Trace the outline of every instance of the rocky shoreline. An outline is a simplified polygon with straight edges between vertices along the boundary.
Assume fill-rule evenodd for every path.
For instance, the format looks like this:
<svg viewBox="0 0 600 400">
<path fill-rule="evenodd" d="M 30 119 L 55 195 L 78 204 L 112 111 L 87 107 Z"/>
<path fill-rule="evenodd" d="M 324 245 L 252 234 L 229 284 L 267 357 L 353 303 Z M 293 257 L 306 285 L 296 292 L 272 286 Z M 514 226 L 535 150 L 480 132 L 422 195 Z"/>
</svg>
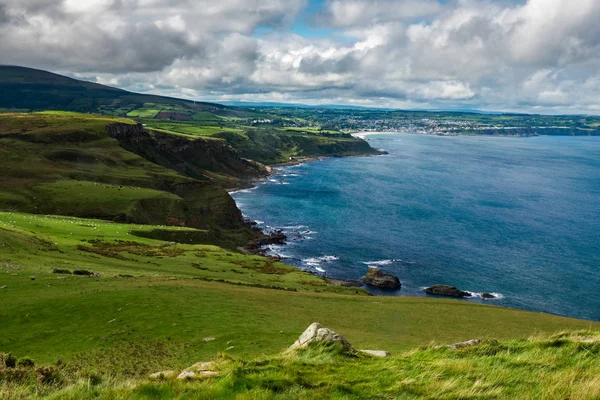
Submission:
<svg viewBox="0 0 600 400">
<path fill-rule="evenodd" d="M 378 268 L 369 267 L 365 275 L 359 280 L 330 277 L 316 271 L 304 270 L 309 273 L 323 278 L 328 285 L 343 287 L 365 288 L 372 287 L 386 291 L 396 291 L 402 288 L 402 284 L 399 278 Z M 263 236 L 248 243 L 240 249 L 245 252 L 271 258 L 279 262 L 284 262 L 285 258 L 267 254 L 269 245 L 277 245 L 282 246 L 288 244 L 288 237 L 282 229 L 275 229 L 268 231 L 261 229 L 256 221 L 247 219 L 243 222 Z M 282 171 L 276 167 L 283 167 L 299 165 L 335 156 L 315 156 L 313 157 L 296 157 L 287 162 L 276 164 L 266 167 L 268 175 L 248 182 L 244 186 L 228 189 L 229 193 L 253 188 L 257 182 L 261 182 Z M 422 290 L 429 295 L 459 298 L 475 298 L 471 292 L 463 291 L 453 286 L 447 285 L 435 285 Z M 478 295 L 481 299 L 487 300 L 499 298 L 493 294 L 485 292 Z M 368 154 L 363 156 L 388 154 L 380 151 L 376 154 Z"/>
</svg>

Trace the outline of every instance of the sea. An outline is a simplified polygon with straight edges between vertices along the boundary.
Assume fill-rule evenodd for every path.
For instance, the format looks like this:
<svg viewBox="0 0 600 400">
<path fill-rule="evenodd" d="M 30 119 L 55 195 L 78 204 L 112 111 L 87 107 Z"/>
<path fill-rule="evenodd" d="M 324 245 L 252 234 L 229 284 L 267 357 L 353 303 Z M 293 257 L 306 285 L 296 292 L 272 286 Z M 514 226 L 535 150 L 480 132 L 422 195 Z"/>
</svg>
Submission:
<svg viewBox="0 0 600 400">
<path fill-rule="evenodd" d="M 473 293 L 470 301 L 600 321 L 600 137 L 563 137 L 547 136 L 525 137 L 432 136 L 406 133 L 368 135 L 370 146 L 389 152 L 381 156 L 329 158 L 283 168 L 253 188 L 232 193 L 244 216 L 256 221 L 264 230 L 283 229 L 289 238 L 287 245 L 269 247 L 270 254 L 284 257 L 283 262 L 332 278 L 359 279 L 372 267 L 397 275 L 402 283 L 401 289 L 392 292 L 366 288 L 374 294 L 406 296 L 428 296 L 422 289 L 435 284 L 448 284 Z M 482 292 L 494 293 L 496 300 L 481 299 Z"/>
</svg>

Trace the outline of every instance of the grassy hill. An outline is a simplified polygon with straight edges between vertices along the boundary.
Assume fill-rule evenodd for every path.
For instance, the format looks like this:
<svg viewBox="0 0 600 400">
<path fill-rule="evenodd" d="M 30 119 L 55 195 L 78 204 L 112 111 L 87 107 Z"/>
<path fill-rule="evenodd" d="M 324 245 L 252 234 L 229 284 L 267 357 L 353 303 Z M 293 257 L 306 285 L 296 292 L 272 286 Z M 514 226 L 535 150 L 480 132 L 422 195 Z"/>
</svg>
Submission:
<svg viewBox="0 0 600 400">
<path fill-rule="evenodd" d="M 210 230 L 216 235 L 227 236 L 232 240 L 231 246 L 241 245 L 257 235 L 243 223 L 241 213 L 223 186 L 231 180 L 236 181 L 233 170 L 251 177 L 260 177 L 264 172 L 262 167 L 241 159 L 224 143 L 190 142 L 172 144 L 167 140 L 155 139 L 131 120 L 53 112 L 25 114 L 0 114 L 0 210 L 99 218 L 132 223 L 187 226 Z M 139 148 L 151 147 L 155 150 L 153 156 L 145 158 L 122 147 L 117 137 L 119 132 L 128 140 L 135 140 Z M 197 158 L 184 159 L 178 147 L 194 147 Z M 113 127 L 114 135 L 110 135 L 109 125 Z M 178 168 L 169 168 L 176 163 Z M 188 174 L 177 173 L 176 169 Z"/>
<path fill-rule="evenodd" d="M 329 397 L 360 398 L 369 390 L 382 391 L 378 398 L 389 398 L 395 386 L 389 382 L 405 380 L 415 397 L 430 385 L 440 393 L 469 393 L 477 379 L 447 375 L 444 379 L 455 384 L 447 387 L 436 379 L 433 371 L 467 373 L 494 383 L 495 372 L 511 366 L 503 378 L 513 391 L 521 391 L 534 375 L 512 382 L 519 371 L 530 371 L 547 361 L 535 361 L 535 352 L 547 351 L 543 356 L 565 370 L 565 376 L 589 376 L 591 366 L 584 364 L 574 370 L 575 360 L 589 354 L 573 345 L 557 349 L 552 345 L 531 345 L 525 361 L 521 352 L 529 344 L 519 342 L 492 348 L 489 353 L 466 353 L 462 359 L 441 350 L 428 350 L 423 353 L 403 353 L 420 346 L 451 343 L 475 338 L 513 340 L 543 333 L 547 335 L 570 329 L 600 329 L 599 323 L 464 302 L 424 298 L 368 297 L 359 289 L 329 286 L 325 280 L 258 256 L 246 255 L 205 244 L 180 244 L 147 238 L 145 233 L 157 230 L 202 237 L 203 232 L 187 228 L 124 224 L 88 219 L 0 212 L 0 321 L 0 352 L 12 352 L 18 359 L 29 357 L 40 365 L 59 363 L 70 378 L 42 388 L 41 394 L 50 394 L 74 384 L 57 398 L 85 398 L 101 394 L 106 398 L 170 398 L 224 393 L 222 398 L 272 398 L 310 398 Z M 284 350 L 314 320 L 340 332 L 358 348 L 386 349 L 397 356 L 389 361 L 338 359 L 291 363 L 284 357 L 263 357 Z M 240 360 L 225 366 L 236 372 L 214 382 L 145 384 L 147 374 L 165 369 L 182 369 L 198 361 L 212 360 L 221 352 Z M 29 398 L 37 387 L 3 375 L 0 368 L 0 396 L 21 391 Z M 560 375 L 558 370 L 548 367 L 547 380 Z M 419 378 L 421 365 L 426 367 L 427 385 Z M 491 384 L 483 387 L 491 393 L 505 393 Z M 323 369 L 319 376 L 311 373 L 313 363 Z M 597 357 L 598 345 L 584 347 Z M 388 378 L 373 373 L 380 368 L 389 373 Z M 485 364 L 496 369 L 480 370 Z"/>
<path fill-rule="evenodd" d="M 562 398 L 591 399 L 599 393 L 597 333 L 599 323 L 457 301 L 427 298 L 370 297 L 363 289 L 333 286 L 326 278 L 314 276 L 271 259 L 242 252 L 239 247 L 264 236 L 247 225 L 226 189 L 266 175 L 266 165 L 286 161 L 293 157 L 375 154 L 367 143 L 334 130 L 324 131 L 290 115 L 275 121 L 271 115 L 206 104 L 139 95 L 34 70 L 0 66 L 0 108 L 32 110 L 50 108 L 63 111 L 0 112 L 0 398 L 305 398 L 514 398 L 551 398 L 554 389 Z M 314 320 L 341 332 L 357 347 L 390 350 L 396 357 L 386 360 L 347 357 L 333 349 L 313 349 L 296 357 L 279 354 Z M 148 382 L 148 373 L 168 369 L 183 369 L 196 361 L 218 360 L 219 375 L 199 382 Z M 418 347 L 462 341 L 474 338 L 509 340 L 486 343 L 478 349 L 455 352 L 437 348 L 413 350 Z M 565 330 L 586 330 L 561 336 L 551 336 Z M 532 335 L 544 335 L 525 342 Z"/>
<path fill-rule="evenodd" d="M 159 96 L 141 95 L 123 90 L 90 82 L 82 81 L 40 70 L 16 66 L 0 66 L 0 109 L 11 110 L 39 111 L 46 110 L 60 110 L 81 112 L 104 111 L 109 114 L 122 115 L 134 109 L 142 107 L 147 103 L 166 104 L 177 106 L 199 112 L 208 110 L 213 111 L 224 110 L 225 106 L 209 103 L 200 103 Z"/>
<path fill-rule="evenodd" d="M 285 162 L 291 157 L 308 157 L 326 155 L 356 155 L 377 153 L 367 143 L 340 132 L 315 129 L 306 119 L 269 113 L 242 108 L 228 107 L 217 104 L 184 100 L 152 95 L 136 94 L 119 89 L 74 79 L 44 71 L 14 66 L 0 66 L 0 112 L 25 112 L 55 110 L 88 113 L 132 119 L 150 128 L 155 132 L 191 139 L 214 138 L 224 141 L 239 152 L 242 157 L 266 164 Z"/>
</svg>

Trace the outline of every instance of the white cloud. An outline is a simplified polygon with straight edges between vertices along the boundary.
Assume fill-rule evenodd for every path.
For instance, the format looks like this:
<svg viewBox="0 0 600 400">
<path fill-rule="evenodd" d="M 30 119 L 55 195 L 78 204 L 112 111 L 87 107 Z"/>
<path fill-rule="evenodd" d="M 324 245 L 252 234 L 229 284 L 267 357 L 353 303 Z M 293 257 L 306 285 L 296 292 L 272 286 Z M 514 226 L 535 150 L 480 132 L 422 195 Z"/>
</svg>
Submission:
<svg viewBox="0 0 600 400">
<path fill-rule="evenodd" d="M 330 37 L 317 39 L 304 37 L 290 31 L 291 24 L 307 4 L 307 0 L 88 0 L 0 0 L 0 62 L 26 65 L 71 73 L 134 90 L 212 99 L 251 98 L 316 103 L 338 103 L 426 107 L 473 107 L 522 111 L 533 110 L 598 112 L 600 54 L 600 3 L 596 0 L 459 0 L 442 4 L 434 0 L 333 0 L 326 2 L 322 13 L 315 20 L 334 31 Z M 254 35 L 259 27 L 274 28 L 267 36 Z"/>
</svg>

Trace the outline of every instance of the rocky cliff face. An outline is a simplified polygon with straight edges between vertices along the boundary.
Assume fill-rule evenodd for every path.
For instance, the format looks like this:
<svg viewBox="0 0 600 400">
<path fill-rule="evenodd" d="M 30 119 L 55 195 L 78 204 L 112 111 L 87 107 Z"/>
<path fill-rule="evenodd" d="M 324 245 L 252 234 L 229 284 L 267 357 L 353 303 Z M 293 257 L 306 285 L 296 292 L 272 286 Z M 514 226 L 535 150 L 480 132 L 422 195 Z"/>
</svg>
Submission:
<svg viewBox="0 0 600 400">
<path fill-rule="evenodd" d="M 242 158 L 240 154 L 222 140 L 205 138 L 191 139 L 186 137 L 145 130 L 142 125 L 129 125 L 120 123 L 107 126 L 109 135 L 119 141 L 120 145 L 127 150 L 137 154 L 152 162 L 177 171 L 184 175 L 198 180 L 219 182 L 225 187 L 229 187 L 267 175 L 267 169 L 261 164 Z"/>
<path fill-rule="evenodd" d="M 181 175 L 194 179 L 157 179 L 154 188 L 176 194 L 185 201 L 183 217 L 171 218 L 167 217 L 164 223 L 170 225 L 188 226 L 203 229 L 236 229 L 243 240 L 250 240 L 258 234 L 244 223 L 242 214 L 231 197 L 223 187 L 259 177 L 267 174 L 266 168 L 259 164 L 243 159 L 231 148 L 219 140 L 193 140 L 172 135 L 146 131 L 142 125 L 131 125 L 118 123 L 107 126 L 109 136 L 117 140 L 123 148 L 161 166 L 178 171 Z"/>
</svg>

